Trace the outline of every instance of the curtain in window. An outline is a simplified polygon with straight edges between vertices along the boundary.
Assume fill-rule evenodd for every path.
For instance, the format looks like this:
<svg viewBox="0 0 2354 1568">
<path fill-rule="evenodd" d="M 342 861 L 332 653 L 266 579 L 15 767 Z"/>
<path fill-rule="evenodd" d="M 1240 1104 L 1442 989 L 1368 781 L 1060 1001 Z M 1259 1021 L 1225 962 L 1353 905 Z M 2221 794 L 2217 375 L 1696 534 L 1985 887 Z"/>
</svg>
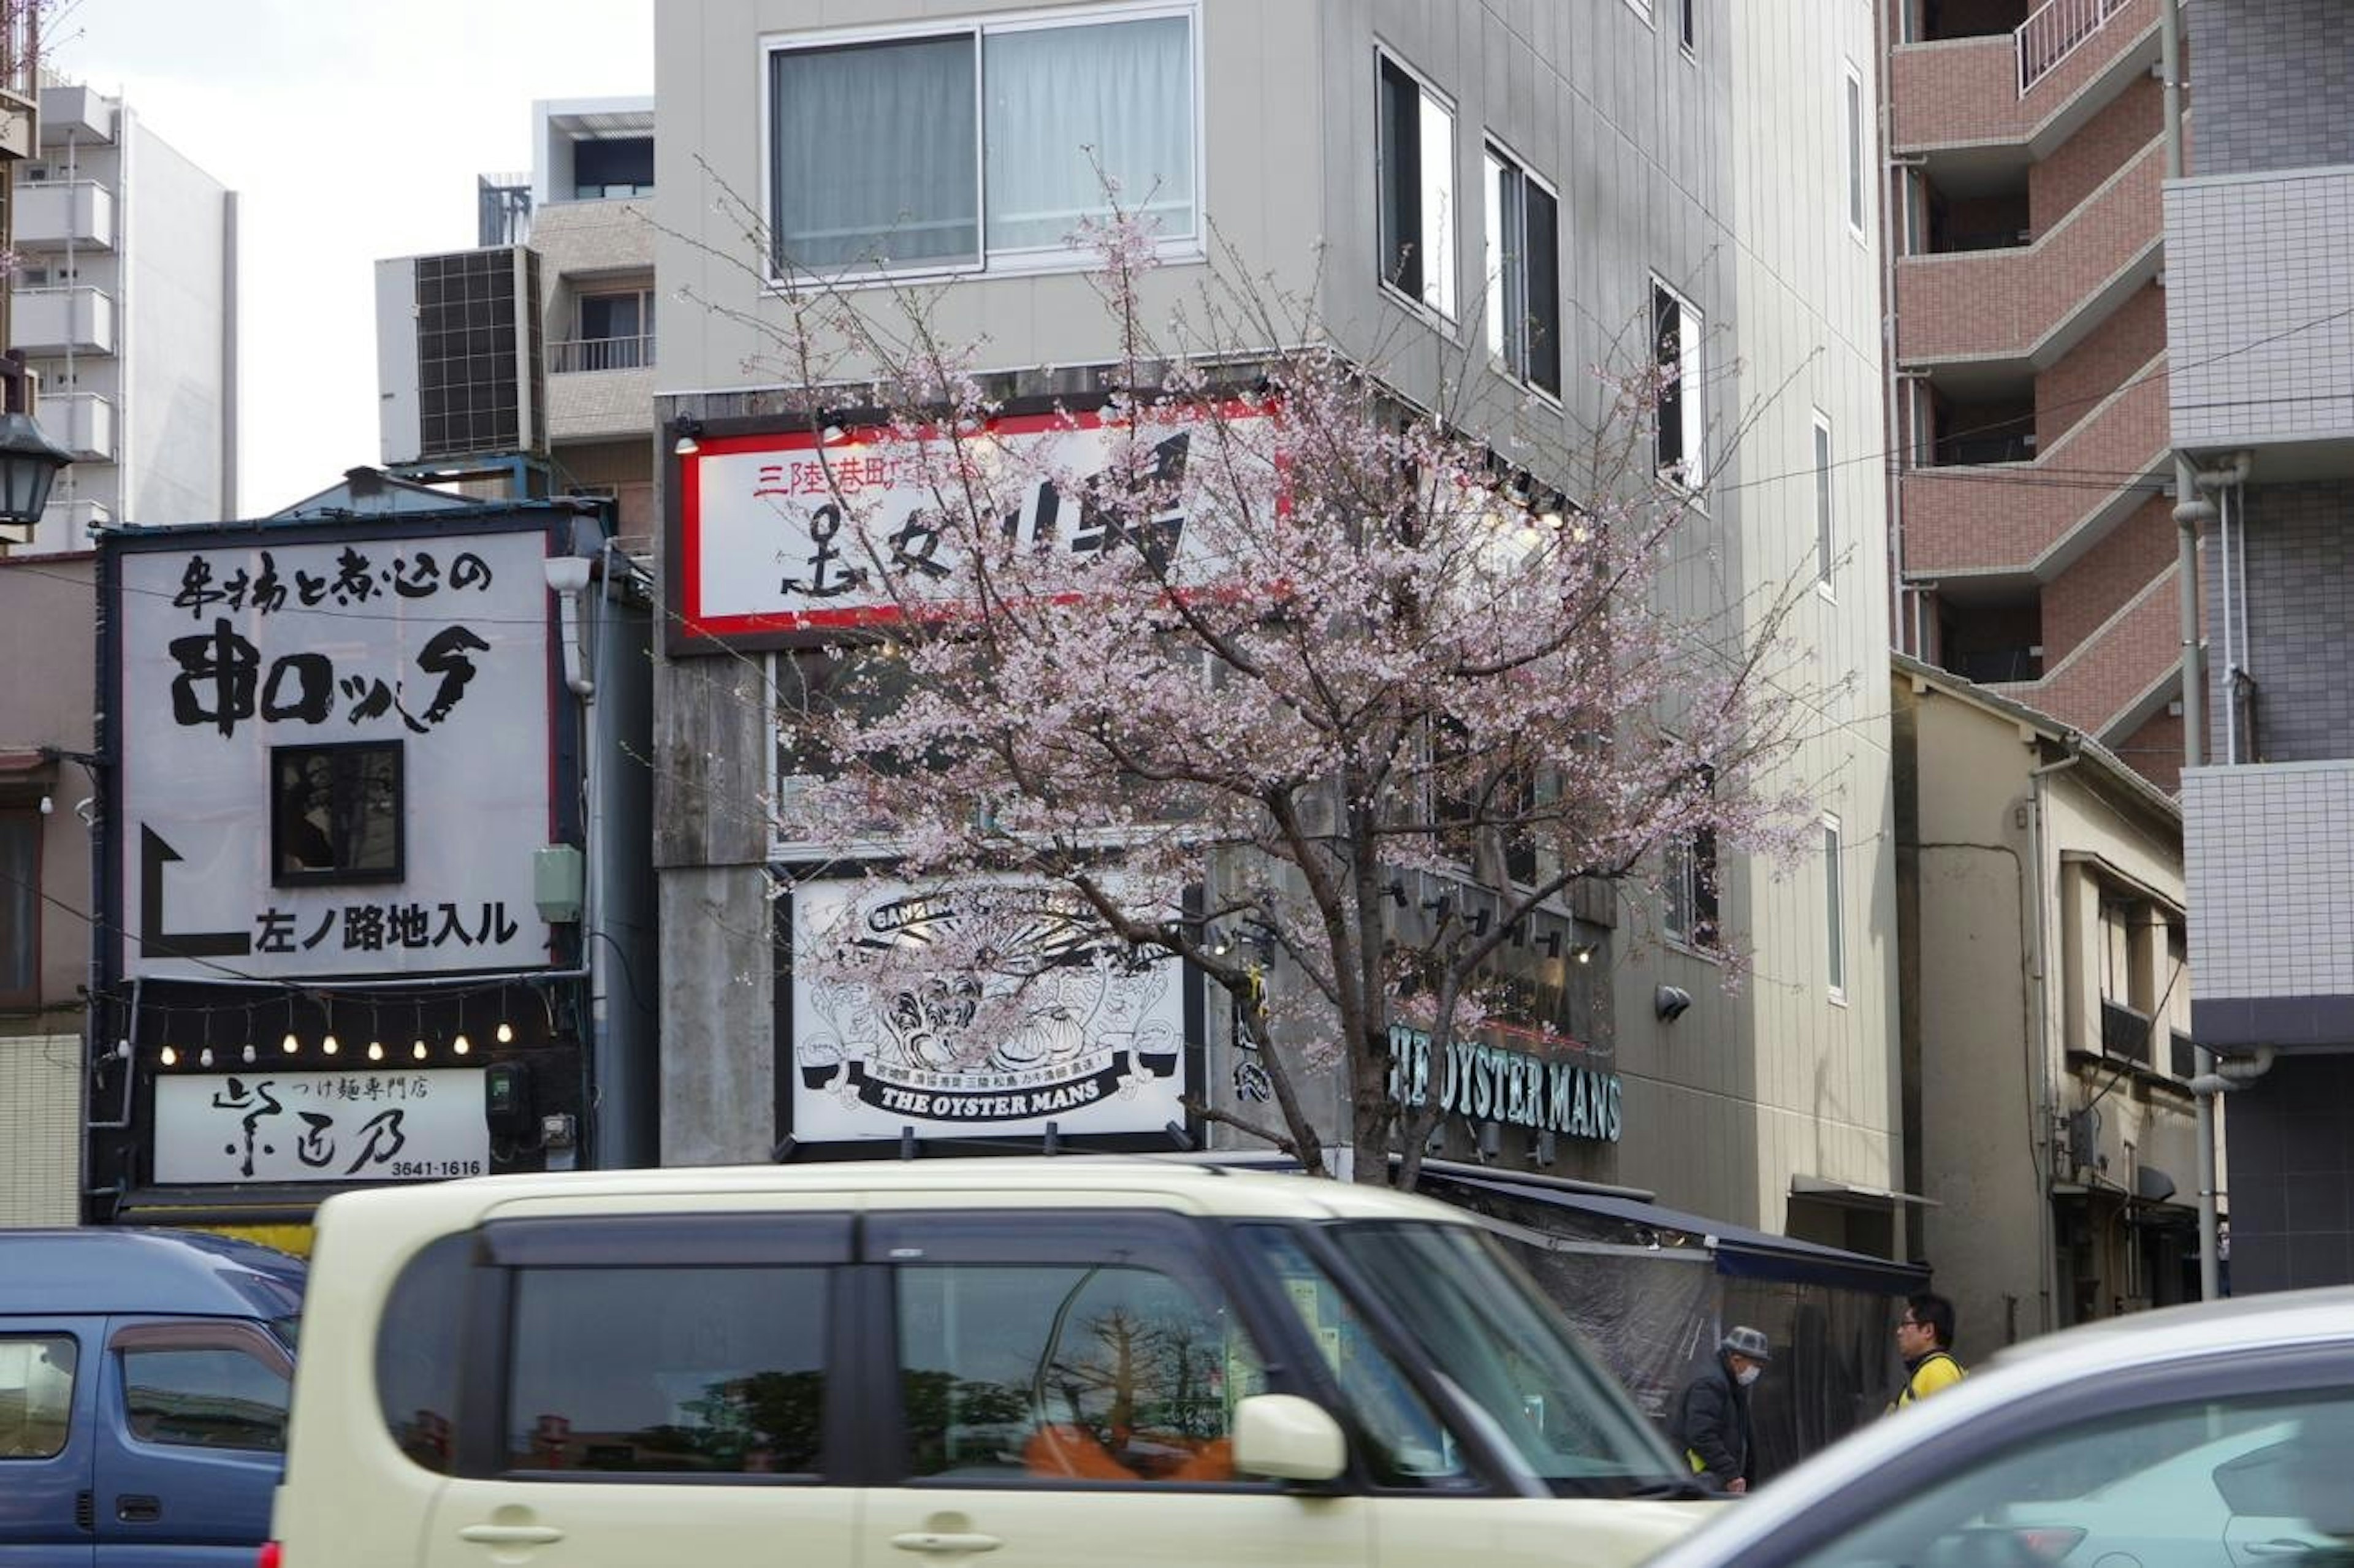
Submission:
<svg viewBox="0 0 2354 1568">
<path fill-rule="evenodd" d="M 1104 175 L 1117 182 L 1119 207 L 1154 217 L 1163 238 L 1195 234 L 1193 92 L 1190 23 L 1174 16 L 1119 23 L 994 32 L 985 39 L 987 240 L 990 250 L 1057 248 L 1084 215 L 1107 212 Z"/>
<path fill-rule="evenodd" d="M 774 158 L 773 222 L 780 268 L 806 270 L 872 264 L 978 260 L 978 187 L 974 177 L 977 111 L 972 38 L 968 36 L 783 52 L 773 57 L 771 88 Z"/>
<path fill-rule="evenodd" d="M 37 897 L 39 817 L 29 812 L 0 814 L 0 995 L 29 997 L 36 988 L 39 906 Z"/>
</svg>

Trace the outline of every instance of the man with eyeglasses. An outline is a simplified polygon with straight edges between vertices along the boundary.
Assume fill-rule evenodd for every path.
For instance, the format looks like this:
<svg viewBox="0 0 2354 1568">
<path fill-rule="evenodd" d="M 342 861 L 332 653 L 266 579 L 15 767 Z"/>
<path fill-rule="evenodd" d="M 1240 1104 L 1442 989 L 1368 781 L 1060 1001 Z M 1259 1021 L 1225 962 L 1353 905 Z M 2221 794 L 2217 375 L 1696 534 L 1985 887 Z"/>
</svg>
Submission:
<svg viewBox="0 0 2354 1568">
<path fill-rule="evenodd" d="M 1895 1328 L 1897 1349 L 1906 1366 L 1906 1384 L 1889 1409 L 1899 1409 L 1961 1382 L 1967 1373 L 1951 1352 L 1956 1310 L 1948 1298 L 1925 1291 L 1908 1298 Z"/>
</svg>

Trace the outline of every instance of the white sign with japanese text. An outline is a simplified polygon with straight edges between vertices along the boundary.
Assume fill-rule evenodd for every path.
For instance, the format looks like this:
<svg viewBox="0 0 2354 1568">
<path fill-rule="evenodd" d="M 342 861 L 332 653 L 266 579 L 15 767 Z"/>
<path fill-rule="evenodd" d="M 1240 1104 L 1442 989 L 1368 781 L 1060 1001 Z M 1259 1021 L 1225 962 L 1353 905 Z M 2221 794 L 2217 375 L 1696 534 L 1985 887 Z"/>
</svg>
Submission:
<svg viewBox="0 0 2354 1568">
<path fill-rule="evenodd" d="M 536 529 L 372 537 L 357 530 L 331 543 L 272 543 L 266 530 L 177 546 L 122 547 L 117 606 L 121 804 L 117 823 L 124 975 L 151 979 L 290 978 L 525 969 L 548 963 L 550 931 L 534 906 L 533 851 L 549 842 L 553 747 L 546 534 Z"/>
<path fill-rule="evenodd" d="M 1042 1137 L 1051 1121 L 1061 1137 L 1156 1132 L 1184 1119 L 1185 969 L 1172 956 L 1140 963 L 1097 938 L 1069 905 L 1076 895 L 1049 885 L 1006 878 L 977 881 L 945 889 L 854 879 L 804 882 L 793 892 L 792 1136 L 806 1142 L 897 1138 L 911 1126 L 918 1138 Z M 977 920 L 990 922 L 999 968 L 988 976 L 934 975 L 887 993 L 830 973 L 811 956 L 835 943 L 925 943 L 928 930 Z M 988 1006 L 1018 991 L 1022 1001 L 1008 1012 Z"/>
<path fill-rule="evenodd" d="M 963 588 L 955 546 L 939 524 L 939 502 L 912 447 L 884 431 L 856 430 L 822 447 L 813 434 L 706 436 L 680 465 L 682 548 L 673 607 L 688 637 L 711 639 L 819 632 L 888 621 L 901 614 L 896 596 L 946 598 Z M 964 449 L 970 462 L 986 467 L 994 457 L 1034 481 L 1008 502 L 1008 536 L 1085 558 L 1111 546 L 1106 518 L 1035 476 L 1085 476 L 1110 467 L 1119 431 L 1087 413 L 1001 417 Z M 1182 579 L 1210 580 L 1219 569 L 1181 511 L 1140 524 L 1144 546 L 1168 554 Z M 1163 483 L 1179 482 L 1191 458 L 1196 433 L 1180 429 L 1154 440 L 1146 471 Z M 867 543 L 845 521 L 846 507 L 863 518 Z M 1224 412 L 1226 418 L 1258 417 L 1238 407 Z"/>
<path fill-rule="evenodd" d="M 226 1075 L 159 1075 L 155 1080 L 154 1180 L 160 1184 L 393 1181 L 479 1175 L 490 1170 L 483 1074 L 479 1068 L 407 1071 L 250 1073 Z"/>
</svg>

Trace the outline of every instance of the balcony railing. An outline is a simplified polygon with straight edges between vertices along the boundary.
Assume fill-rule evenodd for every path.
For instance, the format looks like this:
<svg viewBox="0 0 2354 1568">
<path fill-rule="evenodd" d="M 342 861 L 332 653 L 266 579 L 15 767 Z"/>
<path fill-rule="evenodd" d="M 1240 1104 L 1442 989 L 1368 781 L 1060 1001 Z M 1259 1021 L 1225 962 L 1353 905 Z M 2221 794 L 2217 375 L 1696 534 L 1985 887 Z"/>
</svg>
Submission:
<svg viewBox="0 0 2354 1568">
<path fill-rule="evenodd" d="M 2129 0 L 2048 0 L 2014 31 L 2020 94 L 2023 99 L 2034 85 L 2104 26 L 2114 15 L 2124 8 Z"/>
<path fill-rule="evenodd" d="M 549 369 L 552 374 L 646 368 L 655 365 L 655 339 L 651 335 L 559 341 L 549 345 Z"/>
</svg>

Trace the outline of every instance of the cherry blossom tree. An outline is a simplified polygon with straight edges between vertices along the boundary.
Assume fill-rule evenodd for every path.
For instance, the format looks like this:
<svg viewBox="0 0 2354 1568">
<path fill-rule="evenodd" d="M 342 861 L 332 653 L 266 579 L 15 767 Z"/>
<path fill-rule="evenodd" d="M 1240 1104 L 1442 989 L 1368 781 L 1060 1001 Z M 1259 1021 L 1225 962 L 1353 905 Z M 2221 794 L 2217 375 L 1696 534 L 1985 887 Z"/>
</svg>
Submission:
<svg viewBox="0 0 2354 1568">
<path fill-rule="evenodd" d="M 1320 1174 L 1344 1147 L 1359 1180 L 1413 1181 L 1437 1107 L 1403 1102 L 1391 1085 L 1393 1024 L 1427 1030 L 1434 1059 L 1489 1016 L 1499 949 L 1588 881 L 1654 896 L 1684 847 L 1711 838 L 1722 853 L 1792 851 L 1810 818 L 1787 778 L 1805 705 L 1782 624 L 1791 591 L 1741 598 L 1702 625 L 1662 609 L 1698 496 L 1654 467 L 1655 411 L 1676 358 L 1642 341 L 1635 370 L 1601 376 L 1603 415 L 1580 450 L 1527 454 L 1559 471 L 1532 476 L 1510 441 L 1484 438 L 1455 395 L 1476 380 L 1461 369 L 1440 398 L 1409 399 L 1381 353 L 1341 353 L 1317 309 L 1228 263 L 1176 311 L 1146 285 L 1155 255 L 1148 228 L 1118 217 L 1087 226 L 1105 328 L 1099 397 L 1017 417 L 971 346 L 935 332 L 937 296 L 798 283 L 758 320 L 826 478 L 795 504 L 861 610 L 783 663 L 778 724 L 793 785 L 774 802 L 779 832 L 827 876 L 853 869 L 846 839 L 887 846 L 893 877 L 923 885 L 1051 886 L 1064 938 L 1044 963 L 1009 930 L 1038 911 L 1017 898 L 912 944 L 840 940 L 808 957 L 834 984 L 956 1001 L 934 1024 L 946 1061 L 1036 1029 L 1055 1007 L 1055 961 L 1182 958 L 1226 997 L 1272 1087 L 1272 1115 L 1200 1101 L 1196 1114 L 1267 1139 Z M 1341 1075 L 1339 1126 L 1318 1127 L 1304 1089 L 1316 1073 Z M 1460 889 L 1405 917 L 1406 882 Z"/>
</svg>

